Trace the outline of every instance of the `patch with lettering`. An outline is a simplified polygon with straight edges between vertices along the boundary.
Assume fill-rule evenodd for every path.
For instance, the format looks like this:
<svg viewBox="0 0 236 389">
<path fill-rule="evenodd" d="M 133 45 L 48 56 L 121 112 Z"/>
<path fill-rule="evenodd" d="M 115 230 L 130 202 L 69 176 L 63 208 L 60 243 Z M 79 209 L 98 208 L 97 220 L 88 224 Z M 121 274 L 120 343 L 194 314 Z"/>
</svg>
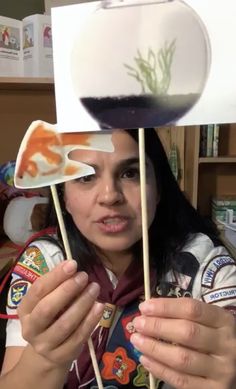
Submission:
<svg viewBox="0 0 236 389">
<path fill-rule="evenodd" d="M 17 263 L 15 267 L 14 268 L 13 274 L 20 276 L 21 278 L 26 280 L 30 282 L 31 284 L 34 283 L 39 276 L 37 274 L 21 265 L 20 263 Z"/>
<path fill-rule="evenodd" d="M 149 373 L 141 364 L 137 366 L 137 375 L 134 379 L 133 382 L 134 386 L 139 387 L 145 387 L 149 388 L 150 387 L 149 374 Z M 155 382 L 155 389 L 158 389 L 162 381 L 158 379 L 156 379 Z"/>
<path fill-rule="evenodd" d="M 123 385 L 127 385 L 130 381 L 130 375 L 136 368 L 136 363 L 131 359 L 128 356 L 125 349 L 120 347 L 113 352 L 105 352 L 102 359 L 104 366 L 101 372 L 102 377 L 107 380 L 114 380 L 118 382 Z"/>
<path fill-rule="evenodd" d="M 236 266 L 236 264 L 235 260 L 231 257 L 227 255 L 222 256 L 222 255 L 218 256 L 217 256 L 210 260 L 203 271 L 202 278 L 202 286 L 211 289 L 213 288 L 215 278 L 217 274 L 223 267 L 231 265 L 232 266 Z"/>
<path fill-rule="evenodd" d="M 17 264 L 20 267 L 30 271 L 32 273 L 36 274 L 38 277 L 43 275 L 49 271 L 49 269 L 45 259 L 42 253 L 38 247 L 34 246 L 29 246 L 25 251 L 20 258 Z M 19 268 L 18 266 L 18 270 L 19 272 Z M 14 271 L 15 273 L 15 268 Z"/>
<path fill-rule="evenodd" d="M 214 303 L 221 301 L 228 300 L 235 300 L 236 298 L 236 286 L 234 285 L 235 286 L 231 286 L 223 288 L 216 289 L 212 291 L 205 293 L 202 297 L 203 301 L 209 304 Z"/>
<path fill-rule="evenodd" d="M 31 285 L 31 283 L 25 280 L 19 279 L 17 279 L 11 284 L 9 289 L 8 296 L 7 306 L 11 309 L 16 309 L 19 304 L 26 293 L 28 289 Z"/>
</svg>

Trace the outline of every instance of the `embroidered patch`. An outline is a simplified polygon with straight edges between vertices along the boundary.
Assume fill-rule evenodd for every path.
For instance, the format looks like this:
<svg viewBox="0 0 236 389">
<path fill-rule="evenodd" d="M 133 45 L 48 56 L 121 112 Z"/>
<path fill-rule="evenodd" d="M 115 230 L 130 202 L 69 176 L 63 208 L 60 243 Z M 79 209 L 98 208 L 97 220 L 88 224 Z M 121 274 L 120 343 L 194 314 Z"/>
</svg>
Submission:
<svg viewBox="0 0 236 389">
<path fill-rule="evenodd" d="M 14 268 L 13 274 L 15 274 L 21 277 L 21 278 L 26 280 L 30 282 L 31 284 L 34 283 L 39 276 L 35 273 L 28 269 L 27 269 L 19 263 L 18 262 Z"/>
<path fill-rule="evenodd" d="M 141 364 L 137 366 L 137 375 L 134 379 L 133 382 L 134 386 L 139 387 L 144 387 L 144 386 L 148 388 L 150 387 L 149 377 L 149 373 Z M 158 389 L 160 384 L 163 382 L 157 378 L 155 381 L 155 388 Z"/>
<path fill-rule="evenodd" d="M 10 309 L 14 309 L 18 306 L 21 301 L 23 297 L 26 293 L 31 284 L 27 281 L 20 279 L 15 280 L 10 286 L 10 288 L 8 294 L 8 298 L 7 305 Z"/>
<path fill-rule="evenodd" d="M 127 354 L 125 349 L 119 346 L 114 353 L 108 352 L 104 353 L 102 359 L 104 366 L 101 372 L 102 377 L 107 380 L 115 380 L 124 385 L 128 384 L 130 380 L 130 373 L 136 369 L 136 363 L 132 359 L 128 358 Z"/>
<path fill-rule="evenodd" d="M 134 318 L 140 316 L 140 314 L 139 312 L 135 312 L 135 313 L 130 315 L 123 318 L 122 319 L 121 321 L 125 336 L 127 340 L 130 340 L 131 335 L 135 332 L 135 329 L 133 323 Z"/>
<path fill-rule="evenodd" d="M 179 286 L 177 286 L 167 283 L 162 283 L 162 284 L 157 286 L 156 288 L 156 292 L 157 296 L 174 297 L 178 298 L 183 297 L 192 297 L 192 296 L 191 292 L 183 289 Z"/>
<path fill-rule="evenodd" d="M 34 273 L 38 276 L 42 276 L 43 275 L 49 271 L 46 261 L 42 253 L 38 247 L 34 246 L 29 246 L 31 247 L 28 247 L 20 258 L 18 264 L 22 267 Z"/>
<path fill-rule="evenodd" d="M 228 256 L 217 256 L 215 257 L 209 261 L 204 270 L 202 276 L 202 286 L 208 288 L 212 289 L 213 287 L 215 278 L 220 269 L 224 268 L 223 267 L 231 265 L 232 266 L 236 266 L 236 262 L 235 261 L 232 257 Z"/>
<path fill-rule="evenodd" d="M 203 301 L 210 304 L 213 303 L 217 303 L 215 302 L 233 299 L 236 299 L 236 286 L 230 286 L 228 287 L 216 289 L 213 291 L 205 293 L 202 297 Z"/>
<path fill-rule="evenodd" d="M 116 310 L 116 306 L 112 304 L 108 303 L 106 303 L 104 308 L 103 315 L 100 321 L 100 326 L 106 328 L 110 328 L 112 324 Z"/>
</svg>

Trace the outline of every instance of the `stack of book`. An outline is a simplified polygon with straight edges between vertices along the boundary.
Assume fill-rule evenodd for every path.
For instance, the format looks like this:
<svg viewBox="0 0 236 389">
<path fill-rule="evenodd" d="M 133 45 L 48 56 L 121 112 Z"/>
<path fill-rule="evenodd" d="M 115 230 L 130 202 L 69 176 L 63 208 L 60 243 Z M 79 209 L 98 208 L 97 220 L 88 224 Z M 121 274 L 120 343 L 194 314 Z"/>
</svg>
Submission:
<svg viewBox="0 0 236 389">
<path fill-rule="evenodd" d="M 232 196 L 233 195 L 224 195 L 226 196 L 213 197 L 211 202 L 212 208 L 212 219 L 217 223 L 227 223 L 227 210 L 231 210 L 232 212 L 232 222 L 236 222 L 236 195 Z"/>
<path fill-rule="evenodd" d="M 204 125 L 200 126 L 200 147 L 199 156 L 202 157 L 217 157 L 218 155 L 219 134 L 219 124 L 207 124 L 209 125 Z"/>
</svg>

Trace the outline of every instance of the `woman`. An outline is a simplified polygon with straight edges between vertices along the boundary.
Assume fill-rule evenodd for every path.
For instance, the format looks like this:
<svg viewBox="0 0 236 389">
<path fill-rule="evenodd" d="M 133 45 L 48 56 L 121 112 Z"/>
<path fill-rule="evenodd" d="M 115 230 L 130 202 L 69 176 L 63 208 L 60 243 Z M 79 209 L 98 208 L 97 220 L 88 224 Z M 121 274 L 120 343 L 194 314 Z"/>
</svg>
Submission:
<svg viewBox="0 0 236 389">
<path fill-rule="evenodd" d="M 9 320 L 5 360 L 0 381 L 0 388 L 58 388 L 97 387 L 88 353 L 86 342 L 91 332 L 105 388 L 148 387 L 148 371 L 155 375 L 157 388 L 171 388 L 234 389 L 236 384 L 236 339 L 235 322 L 232 314 L 235 310 L 236 263 L 220 244 L 215 228 L 206 223 L 191 206 L 179 189 L 170 169 L 162 146 L 154 130 L 150 129 L 145 131 L 146 153 L 148 215 L 150 246 L 150 264 L 152 299 L 143 303 L 143 280 L 141 246 L 141 209 L 137 131 L 116 130 L 111 134 L 115 149 L 113 153 L 79 150 L 72 151 L 69 157 L 94 166 L 95 174 L 65 183 L 62 189 L 61 199 L 66 226 L 74 261 L 63 262 L 63 252 L 53 238 L 34 241 L 21 258 L 14 271 L 11 287 L 9 291 L 8 313 L 14 312 L 22 295 L 26 294 L 18 308 L 19 320 Z M 30 288 L 31 280 L 36 280 Z M 181 298 L 188 296 L 195 298 Z"/>
</svg>

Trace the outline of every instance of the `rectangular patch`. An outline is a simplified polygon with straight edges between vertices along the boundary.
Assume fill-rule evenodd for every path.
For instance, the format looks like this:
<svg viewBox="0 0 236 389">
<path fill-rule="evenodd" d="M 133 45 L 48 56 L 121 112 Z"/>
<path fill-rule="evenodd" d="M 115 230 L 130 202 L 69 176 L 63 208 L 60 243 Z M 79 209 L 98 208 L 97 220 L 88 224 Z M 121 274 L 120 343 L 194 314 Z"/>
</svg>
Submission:
<svg viewBox="0 0 236 389">
<path fill-rule="evenodd" d="M 219 301 L 229 300 L 234 299 L 236 300 L 236 286 L 234 285 L 235 286 L 231 286 L 214 290 L 203 295 L 202 297 L 203 301 L 209 304 L 218 302 Z"/>
<path fill-rule="evenodd" d="M 236 262 L 235 261 L 232 257 L 228 256 L 217 256 L 210 260 L 206 266 L 203 272 L 202 277 L 202 286 L 208 288 L 212 289 L 214 284 L 215 277 L 219 270 L 226 266 L 230 265 L 232 266 L 236 266 Z"/>
<path fill-rule="evenodd" d="M 13 274 L 19 275 L 21 278 L 26 280 L 30 282 L 30 283 L 34 283 L 39 276 L 35 273 L 28 269 L 20 265 L 22 264 L 18 263 L 17 263 L 14 269 Z"/>
</svg>

